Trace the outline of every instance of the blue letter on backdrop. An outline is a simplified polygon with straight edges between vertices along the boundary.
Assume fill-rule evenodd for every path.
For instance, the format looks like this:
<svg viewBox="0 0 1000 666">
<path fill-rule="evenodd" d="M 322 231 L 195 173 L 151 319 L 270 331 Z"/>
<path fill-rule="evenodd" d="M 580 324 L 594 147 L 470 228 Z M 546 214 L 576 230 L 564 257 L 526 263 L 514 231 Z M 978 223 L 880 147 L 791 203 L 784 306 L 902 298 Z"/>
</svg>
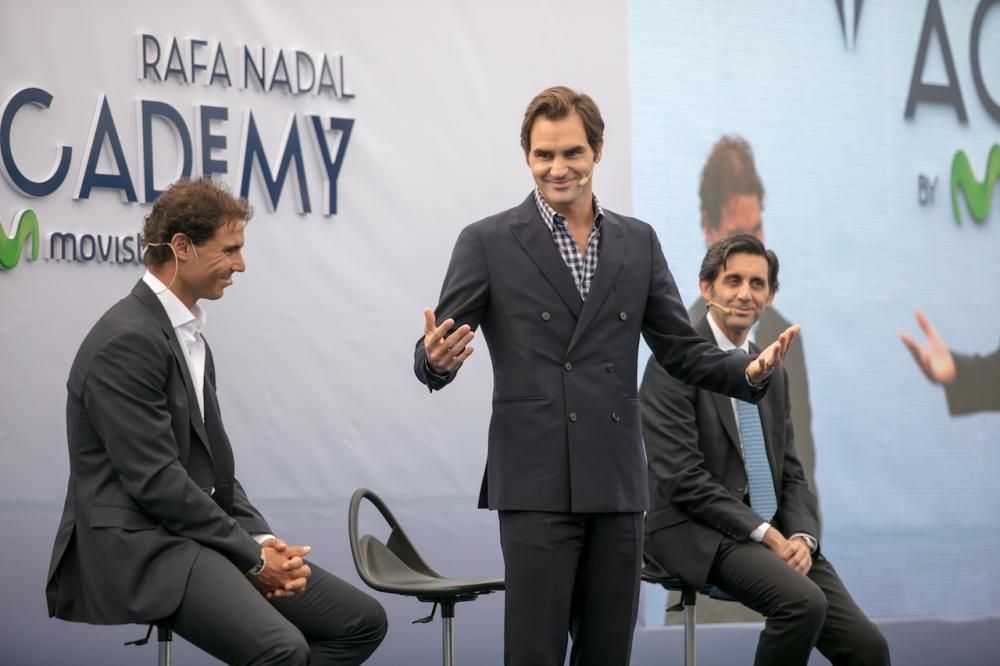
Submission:
<svg viewBox="0 0 1000 666">
<path fill-rule="evenodd" d="M 88 141 L 86 165 L 81 175 L 74 199 L 88 199 L 92 188 L 96 187 L 120 190 L 128 202 L 136 202 L 137 198 L 115 125 L 106 96 L 99 95 L 97 118 Z M 97 164 L 104 145 L 105 139 L 107 139 L 118 174 L 96 174 Z"/>
<path fill-rule="evenodd" d="M 174 132 L 181 144 L 182 169 L 180 175 L 184 177 L 190 177 L 192 164 L 192 145 L 189 131 L 180 113 L 173 107 L 163 102 L 144 100 L 140 101 L 141 111 L 143 168 L 144 174 L 144 203 L 152 203 L 162 192 L 155 188 L 154 179 L 154 155 L 152 139 L 152 118 L 157 115 L 173 126 Z"/>
<path fill-rule="evenodd" d="M 290 163 L 294 161 L 299 190 L 298 207 L 300 213 L 310 213 L 311 208 L 305 176 L 301 143 L 297 127 L 297 121 L 293 112 L 290 118 L 290 122 L 281 151 L 281 159 L 276 175 L 273 179 L 253 116 L 252 111 L 248 111 L 245 127 L 245 144 L 242 156 L 242 166 L 240 196 L 247 197 L 254 162 L 258 161 L 267 191 L 269 206 L 272 211 L 276 210 Z"/>
<path fill-rule="evenodd" d="M 11 144 L 11 130 L 14 117 L 21 107 L 30 104 L 43 108 L 49 108 L 53 96 L 41 88 L 25 88 L 14 94 L 7 103 L 0 117 L 0 164 L 11 183 L 26 195 L 34 197 L 43 197 L 52 193 L 61 185 L 67 174 L 72 151 L 69 146 L 62 146 L 59 152 L 59 158 L 49 178 L 40 182 L 30 180 L 19 169 L 14 160 Z"/>
</svg>

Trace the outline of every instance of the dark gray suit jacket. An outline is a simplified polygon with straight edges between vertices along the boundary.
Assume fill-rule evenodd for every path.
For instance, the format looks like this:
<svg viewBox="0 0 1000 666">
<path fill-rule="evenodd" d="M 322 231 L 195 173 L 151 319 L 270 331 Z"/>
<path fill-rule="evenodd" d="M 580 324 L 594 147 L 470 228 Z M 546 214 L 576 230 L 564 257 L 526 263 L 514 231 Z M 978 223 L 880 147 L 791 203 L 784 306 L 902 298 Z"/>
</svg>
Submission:
<svg viewBox="0 0 1000 666">
<path fill-rule="evenodd" d="M 795 432 L 795 445 L 798 457 L 811 488 L 818 494 L 815 473 L 816 450 L 812 430 L 812 416 L 808 377 L 804 352 L 805 346 L 803 337 L 800 331 L 781 364 L 786 371 L 789 393 L 792 397 L 792 420 Z M 791 324 L 775 308 L 769 307 L 764 310 L 757 327 L 755 341 L 761 348 L 771 345 Z M 700 298 L 688 309 L 691 320 L 696 321 L 707 312 L 704 300 Z"/>
<path fill-rule="evenodd" d="M 640 391 L 645 442 L 649 465 L 651 507 L 646 519 L 646 533 L 668 529 L 667 551 L 646 554 L 662 568 L 697 588 L 704 584 L 723 536 L 745 543 L 763 521 L 744 500 L 748 490 L 736 419 L 730 398 L 718 394 L 685 386 L 651 362 L 647 367 Z M 771 523 L 787 536 L 801 532 L 815 536 L 819 534 L 816 499 L 807 482 L 795 451 L 787 377 L 783 368 L 772 376 L 770 389 L 758 406 L 778 502 L 778 511 Z M 705 314 L 695 322 L 695 331 L 715 342 Z"/>
<path fill-rule="evenodd" d="M 211 353 L 207 350 L 204 422 L 182 351 L 169 320 L 156 295 L 141 279 L 130 295 L 118 302 L 96 323 L 80 347 L 69 375 L 66 417 L 70 471 L 66 500 L 53 551 L 46 590 L 49 614 L 68 620 L 110 624 L 154 621 L 172 614 L 180 603 L 198 544 L 219 551 L 241 570 L 249 570 L 259 559 L 260 547 L 249 533 L 271 531 L 233 476 L 232 450 L 223 428 L 215 394 L 215 376 Z"/>
<path fill-rule="evenodd" d="M 639 337 L 642 333 L 658 361 L 679 377 L 709 389 L 755 401 L 764 391 L 752 391 L 745 379 L 746 360 L 726 355 L 693 331 L 652 227 L 642 222 L 605 210 L 598 267 L 587 299 L 584 303 L 531 194 L 521 205 L 470 225 L 462 231 L 456 243 L 435 313 L 439 321 L 449 317 L 481 331 L 490 349 L 494 378 L 493 407 L 480 505 L 491 509 L 566 512 L 641 512 L 648 507 L 645 458 L 642 445 L 636 377 Z M 440 379 L 428 372 L 422 338 L 415 347 L 415 373 L 431 390 L 444 387 L 455 375 Z"/>
</svg>

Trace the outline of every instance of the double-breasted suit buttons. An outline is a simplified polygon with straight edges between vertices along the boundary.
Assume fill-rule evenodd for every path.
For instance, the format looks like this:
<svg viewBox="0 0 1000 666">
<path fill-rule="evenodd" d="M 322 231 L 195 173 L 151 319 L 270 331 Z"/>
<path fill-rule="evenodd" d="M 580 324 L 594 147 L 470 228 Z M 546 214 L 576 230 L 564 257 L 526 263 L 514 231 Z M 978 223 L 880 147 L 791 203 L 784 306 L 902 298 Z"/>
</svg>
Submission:
<svg viewBox="0 0 1000 666">
<path fill-rule="evenodd" d="M 622 311 L 618 313 L 619 319 L 623 321 L 627 320 L 628 316 L 627 312 Z"/>
<path fill-rule="evenodd" d="M 540 316 L 543 321 L 549 321 L 551 318 L 551 314 L 547 311 L 543 311 Z"/>
</svg>

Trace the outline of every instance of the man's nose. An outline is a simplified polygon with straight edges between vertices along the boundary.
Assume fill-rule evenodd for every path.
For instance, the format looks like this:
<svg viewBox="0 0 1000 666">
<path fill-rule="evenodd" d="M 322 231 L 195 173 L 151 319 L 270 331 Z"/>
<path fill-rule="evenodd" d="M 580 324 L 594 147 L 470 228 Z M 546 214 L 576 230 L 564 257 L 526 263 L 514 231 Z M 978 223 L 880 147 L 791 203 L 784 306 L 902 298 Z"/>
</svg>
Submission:
<svg viewBox="0 0 1000 666">
<path fill-rule="evenodd" d="M 567 163 L 564 159 L 556 157 L 553 161 L 550 171 L 551 175 L 555 177 L 559 177 L 563 175 L 568 171 L 568 167 Z"/>
</svg>

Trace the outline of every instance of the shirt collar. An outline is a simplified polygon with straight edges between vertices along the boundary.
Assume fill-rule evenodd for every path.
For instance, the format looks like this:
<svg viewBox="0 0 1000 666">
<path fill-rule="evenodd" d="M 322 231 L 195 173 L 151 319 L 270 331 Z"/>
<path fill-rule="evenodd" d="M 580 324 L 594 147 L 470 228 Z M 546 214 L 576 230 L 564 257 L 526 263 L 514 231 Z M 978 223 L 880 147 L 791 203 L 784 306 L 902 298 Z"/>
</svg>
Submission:
<svg viewBox="0 0 1000 666">
<path fill-rule="evenodd" d="M 724 351 L 728 351 L 738 348 L 719 327 L 709 312 L 707 319 L 714 336 L 716 342 L 719 348 Z M 744 353 L 749 353 L 749 334 L 739 347 Z"/>
<path fill-rule="evenodd" d="M 192 309 L 188 309 L 170 289 L 151 273 L 147 269 L 142 279 L 156 295 L 167 314 L 173 328 L 189 327 L 193 322 L 195 331 L 201 332 L 204 328 L 207 318 L 205 311 L 196 303 Z"/>
<path fill-rule="evenodd" d="M 535 203 L 542 218 L 549 230 L 553 231 L 555 224 L 565 225 L 565 218 L 554 210 L 542 196 L 540 191 L 536 186 L 534 193 Z M 603 209 L 595 195 L 592 195 L 592 201 L 594 213 L 594 226 L 599 229 L 603 221 L 604 217 Z"/>
</svg>

